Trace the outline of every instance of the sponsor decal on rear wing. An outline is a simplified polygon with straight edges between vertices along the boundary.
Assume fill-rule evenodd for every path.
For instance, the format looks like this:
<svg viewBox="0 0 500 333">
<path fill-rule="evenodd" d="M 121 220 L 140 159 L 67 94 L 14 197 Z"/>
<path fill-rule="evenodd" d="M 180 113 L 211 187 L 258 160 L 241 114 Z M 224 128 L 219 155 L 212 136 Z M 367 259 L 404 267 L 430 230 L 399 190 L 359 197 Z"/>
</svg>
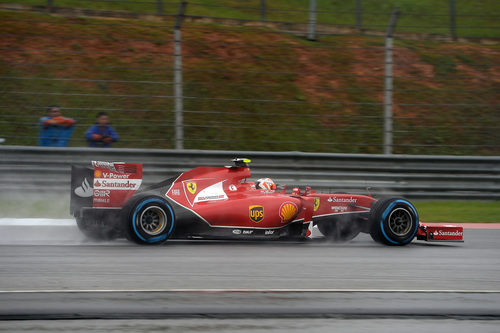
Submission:
<svg viewBox="0 0 500 333">
<path fill-rule="evenodd" d="M 92 161 L 92 168 L 78 167 L 72 166 L 71 192 L 71 204 L 70 209 L 72 213 L 78 212 L 80 208 L 84 207 L 103 208 L 119 208 L 140 188 L 142 181 L 142 164 L 136 164 L 120 162 L 112 162 Z"/>
<path fill-rule="evenodd" d="M 119 162 L 108 162 L 92 161 L 94 171 L 93 192 L 93 207 L 121 207 L 139 188 L 142 182 L 142 164 L 135 164 Z"/>
</svg>

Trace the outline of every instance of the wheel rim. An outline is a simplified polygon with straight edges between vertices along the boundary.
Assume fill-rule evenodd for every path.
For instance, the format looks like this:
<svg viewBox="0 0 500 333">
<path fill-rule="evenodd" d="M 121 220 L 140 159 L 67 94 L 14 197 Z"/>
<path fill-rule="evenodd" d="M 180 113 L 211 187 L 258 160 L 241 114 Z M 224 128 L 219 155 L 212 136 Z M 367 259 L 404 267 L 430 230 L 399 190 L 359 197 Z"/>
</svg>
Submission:
<svg viewBox="0 0 500 333">
<path fill-rule="evenodd" d="M 147 234 L 153 236 L 161 234 L 167 226 L 167 220 L 168 222 L 167 216 L 164 210 L 157 206 L 150 206 L 143 211 L 139 217 L 139 224 L 142 230 Z"/>
<path fill-rule="evenodd" d="M 407 209 L 403 208 L 398 208 L 393 210 L 389 216 L 389 221 L 388 225 L 391 232 L 397 236 L 404 236 L 410 232 L 412 228 L 413 224 L 413 218 L 411 214 Z"/>
</svg>

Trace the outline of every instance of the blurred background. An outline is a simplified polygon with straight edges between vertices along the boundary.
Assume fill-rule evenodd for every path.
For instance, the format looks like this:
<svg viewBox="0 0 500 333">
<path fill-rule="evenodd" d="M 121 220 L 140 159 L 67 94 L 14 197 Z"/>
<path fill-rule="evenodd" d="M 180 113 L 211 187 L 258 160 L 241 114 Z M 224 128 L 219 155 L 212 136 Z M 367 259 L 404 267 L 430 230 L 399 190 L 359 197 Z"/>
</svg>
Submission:
<svg viewBox="0 0 500 333">
<path fill-rule="evenodd" d="M 394 0 L 302 1 L 268 0 L 126 1 L 0 0 L 0 135 L 4 145 L 38 146 L 41 117 L 46 116 L 48 105 L 59 105 L 63 116 L 76 120 L 76 126 L 67 145 L 73 147 L 88 146 L 83 134 L 94 123 L 97 112 L 106 112 L 120 139 L 113 148 L 145 148 L 386 154 L 465 155 L 496 155 L 500 154 L 499 73 L 500 2 L 493 0 Z"/>
</svg>

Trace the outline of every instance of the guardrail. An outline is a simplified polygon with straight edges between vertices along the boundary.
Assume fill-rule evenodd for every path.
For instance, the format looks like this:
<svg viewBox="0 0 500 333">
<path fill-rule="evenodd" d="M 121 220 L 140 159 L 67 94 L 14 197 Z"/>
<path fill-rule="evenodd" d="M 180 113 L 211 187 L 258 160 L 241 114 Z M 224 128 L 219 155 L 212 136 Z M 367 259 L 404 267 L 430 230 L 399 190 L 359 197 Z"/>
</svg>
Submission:
<svg viewBox="0 0 500 333">
<path fill-rule="evenodd" d="M 124 161 L 144 164 L 144 183 L 149 184 L 160 181 L 200 165 L 222 166 L 230 164 L 229 160 L 236 157 L 246 157 L 252 159 L 251 169 L 253 178 L 270 177 L 277 183 L 303 187 L 310 186 L 320 192 L 337 192 L 370 193 L 376 196 L 398 195 L 416 199 L 500 199 L 500 157 L 392 155 L 333 154 L 321 153 L 232 151 L 133 149 L 60 148 L 40 147 L 2 146 L 0 150 L 0 185 L 3 195 L 16 191 L 24 192 L 49 193 L 69 191 L 71 165 L 89 165 L 91 160 L 116 161 Z"/>
</svg>

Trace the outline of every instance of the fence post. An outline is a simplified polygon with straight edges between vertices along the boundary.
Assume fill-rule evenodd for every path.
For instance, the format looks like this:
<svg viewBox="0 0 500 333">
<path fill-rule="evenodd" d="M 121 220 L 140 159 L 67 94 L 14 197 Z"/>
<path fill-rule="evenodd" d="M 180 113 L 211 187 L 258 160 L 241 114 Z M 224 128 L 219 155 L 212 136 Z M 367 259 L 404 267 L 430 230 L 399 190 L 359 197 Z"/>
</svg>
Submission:
<svg viewBox="0 0 500 333">
<path fill-rule="evenodd" d="M 450 24 L 450 35 L 452 40 L 455 41 L 456 41 L 457 38 L 456 33 L 456 13 L 455 0 L 449 0 L 449 4 Z"/>
<path fill-rule="evenodd" d="M 312 41 L 316 40 L 315 34 L 316 18 L 316 0 L 309 0 L 309 13 L 308 30 L 307 39 Z"/>
<path fill-rule="evenodd" d="M 384 154 L 392 154 L 393 142 L 393 115 L 392 111 L 393 73 L 393 34 L 399 13 L 399 9 L 395 7 L 392 12 L 386 34 L 385 41 L 385 68 L 384 91 Z"/>
<path fill-rule="evenodd" d="M 52 13 L 54 9 L 53 8 L 53 0 L 47 0 L 47 11 L 50 13 Z"/>
<path fill-rule="evenodd" d="M 181 27 L 184 16 L 187 3 L 185 0 L 182 0 L 180 4 L 175 23 L 174 30 L 174 69 L 174 93 L 175 115 L 175 149 L 184 149 L 183 128 L 183 99 L 182 66 L 181 32 Z"/>
<path fill-rule="evenodd" d="M 158 15 L 162 15 L 163 13 L 163 0 L 157 0 L 156 3 L 156 7 L 157 13 Z"/>
<path fill-rule="evenodd" d="M 356 0 L 356 26 L 361 33 L 362 30 L 362 0 Z"/>
<path fill-rule="evenodd" d="M 266 11 L 267 7 L 266 0 L 261 0 L 260 3 L 260 11 L 261 21 L 266 21 Z"/>
</svg>

